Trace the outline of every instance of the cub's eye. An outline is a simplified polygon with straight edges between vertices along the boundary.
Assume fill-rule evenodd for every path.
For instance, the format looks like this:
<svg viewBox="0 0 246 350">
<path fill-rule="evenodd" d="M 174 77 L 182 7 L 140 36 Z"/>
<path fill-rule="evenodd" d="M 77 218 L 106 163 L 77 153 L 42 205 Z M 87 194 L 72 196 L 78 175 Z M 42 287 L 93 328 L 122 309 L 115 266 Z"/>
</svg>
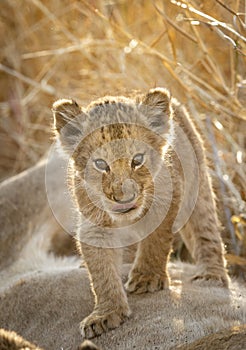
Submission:
<svg viewBox="0 0 246 350">
<path fill-rule="evenodd" d="M 109 171 L 110 169 L 110 168 L 106 161 L 102 159 L 96 159 L 94 162 L 96 168 L 101 171 Z"/>
<path fill-rule="evenodd" d="M 141 153 L 137 154 L 133 157 L 132 162 L 131 164 L 132 168 L 137 168 L 141 166 L 144 162 L 144 154 L 139 154 Z"/>
</svg>

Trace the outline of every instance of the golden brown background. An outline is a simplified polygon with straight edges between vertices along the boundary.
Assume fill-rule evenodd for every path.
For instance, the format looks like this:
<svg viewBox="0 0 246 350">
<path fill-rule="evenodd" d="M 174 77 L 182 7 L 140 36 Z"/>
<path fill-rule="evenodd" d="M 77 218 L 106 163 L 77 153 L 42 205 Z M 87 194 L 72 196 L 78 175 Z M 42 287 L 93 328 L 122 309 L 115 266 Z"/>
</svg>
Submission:
<svg viewBox="0 0 246 350">
<path fill-rule="evenodd" d="M 72 97 L 82 104 L 105 94 L 123 94 L 135 90 L 147 90 L 152 87 L 161 86 L 169 88 L 172 94 L 187 105 L 205 139 L 208 149 L 208 158 L 213 167 L 212 174 L 217 195 L 220 215 L 224 228 L 223 236 L 229 253 L 227 256 L 231 272 L 246 278 L 246 221 L 245 217 L 246 205 L 246 182 L 245 159 L 246 137 L 246 4 L 244 0 L 169 1 L 119 0 L 111 1 L 95 0 L 91 1 L 75 0 L 2 0 L 0 6 L 0 77 L 0 181 L 19 172 L 36 163 L 47 151 L 52 141 L 50 129 L 51 121 L 51 105 L 57 98 Z"/>
</svg>

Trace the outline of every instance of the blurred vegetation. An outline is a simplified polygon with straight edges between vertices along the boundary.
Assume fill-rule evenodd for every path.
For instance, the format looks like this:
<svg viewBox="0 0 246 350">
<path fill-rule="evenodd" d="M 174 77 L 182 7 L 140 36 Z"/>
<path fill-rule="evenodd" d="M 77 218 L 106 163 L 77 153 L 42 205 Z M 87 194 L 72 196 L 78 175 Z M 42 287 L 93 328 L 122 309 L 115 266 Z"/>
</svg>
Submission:
<svg viewBox="0 0 246 350">
<path fill-rule="evenodd" d="M 220 217 L 224 228 L 223 237 L 227 247 L 229 267 L 232 273 L 246 278 L 246 225 L 245 221 L 246 203 L 246 182 L 245 159 L 246 135 L 246 61 L 246 5 L 244 0 L 200 0 L 187 1 L 165 0 L 161 1 L 133 0 L 41 0 L 2 0 L 0 15 L 1 46 L 0 57 L 0 179 L 6 178 L 36 163 L 46 152 L 51 142 L 50 130 L 51 118 L 50 106 L 55 99 L 63 97 L 71 97 L 83 104 L 105 94 L 114 95 L 128 93 L 133 90 L 145 90 L 159 85 L 169 88 L 172 94 L 188 107 L 207 143 L 209 160 L 212 165 L 212 175 L 217 194 Z"/>
</svg>

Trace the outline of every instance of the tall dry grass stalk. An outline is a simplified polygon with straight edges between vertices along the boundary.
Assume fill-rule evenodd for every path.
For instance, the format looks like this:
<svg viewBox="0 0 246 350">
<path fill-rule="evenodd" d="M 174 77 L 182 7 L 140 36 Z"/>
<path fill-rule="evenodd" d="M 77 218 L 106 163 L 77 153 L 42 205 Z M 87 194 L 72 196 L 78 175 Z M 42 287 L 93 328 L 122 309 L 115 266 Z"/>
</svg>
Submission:
<svg viewBox="0 0 246 350">
<path fill-rule="evenodd" d="M 246 275 L 246 234 L 245 222 L 242 218 L 245 212 L 246 188 L 245 156 L 246 136 L 246 110 L 245 106 L 246 90 L 245 64 L 246 52 L 246 5 L 244 0 L 200 0 L 187 1 L 165 0 L 161 1 L 129 0 L 62 0 L 2 0 L 0 15 L 1 49 L 0 53 L 1 95 L 0 110 L 0 179 L 5 178 L 22 170 L 35 163 L 47 150 L 51 141 L 50 137 L 51 105 L 56 98 L 65 97 L 73 97 L 83 104 L 99 96 L 106 94 L 122 94 L 134 90 L 142 90 L 157 86 L 165 86 L 180 100 L 187 104 L 208 144 L 208 156 L 214 167 L 213 175 L 220 203 L 219 208 L 225 229 L 225 237 L 230 254 L 227 259 Z M 240 254 L 243 260 L 235 260 Z"/>
</svg>

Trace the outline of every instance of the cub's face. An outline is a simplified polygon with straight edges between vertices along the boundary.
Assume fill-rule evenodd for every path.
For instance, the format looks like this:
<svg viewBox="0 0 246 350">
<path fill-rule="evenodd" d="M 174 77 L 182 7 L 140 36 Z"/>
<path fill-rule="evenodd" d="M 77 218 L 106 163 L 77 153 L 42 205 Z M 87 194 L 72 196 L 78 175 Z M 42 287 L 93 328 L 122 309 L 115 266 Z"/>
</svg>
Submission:
<svg viewBox="0 0 246 350">
<path fill-rule="evenodd" d="M 150 132 L 142 126 L 137 126 L 133 124 L 111 124 L 97 129 L 80 142 L 73 156 L 75 169 L 78 183 L 81 180 L 84 184 L 88 195 L 95 205 L 108 213 L 113 220 L 119 220 L 140 217 L 146 208 L 151 204 L 153 193 L 153 179 L 158 171 L 161 160 L 161 155 L 158 148 L 151 147 L 148 138 Z M 156 142 L 161 141 L 156 138 Z"/>
<path fill-rule="evenodd" d="M 57 101 L 54 105 L 55 127 L 62 146 L 70 155 L 72 160 L 73 190 L 81 211 L 89 217 L 94 212 L 97 217 L 102 217 L 101 213 L 107 213 L 111 220 L 121 222 L 127 222 L 139 218 L 148 210 L 155 196 L 155 180 L 162 166 L 164 150 L 167 144 L 166 136 L 170 134 L 170 128 L 171 112 L 169 95 L 165 90 L 156 89 L 140 99 L 134 100 L 123 98 L 107 98 L 92 103 L 86 110 L 82 110 L 74 101 L 66 100 Z"/>
</svg>

